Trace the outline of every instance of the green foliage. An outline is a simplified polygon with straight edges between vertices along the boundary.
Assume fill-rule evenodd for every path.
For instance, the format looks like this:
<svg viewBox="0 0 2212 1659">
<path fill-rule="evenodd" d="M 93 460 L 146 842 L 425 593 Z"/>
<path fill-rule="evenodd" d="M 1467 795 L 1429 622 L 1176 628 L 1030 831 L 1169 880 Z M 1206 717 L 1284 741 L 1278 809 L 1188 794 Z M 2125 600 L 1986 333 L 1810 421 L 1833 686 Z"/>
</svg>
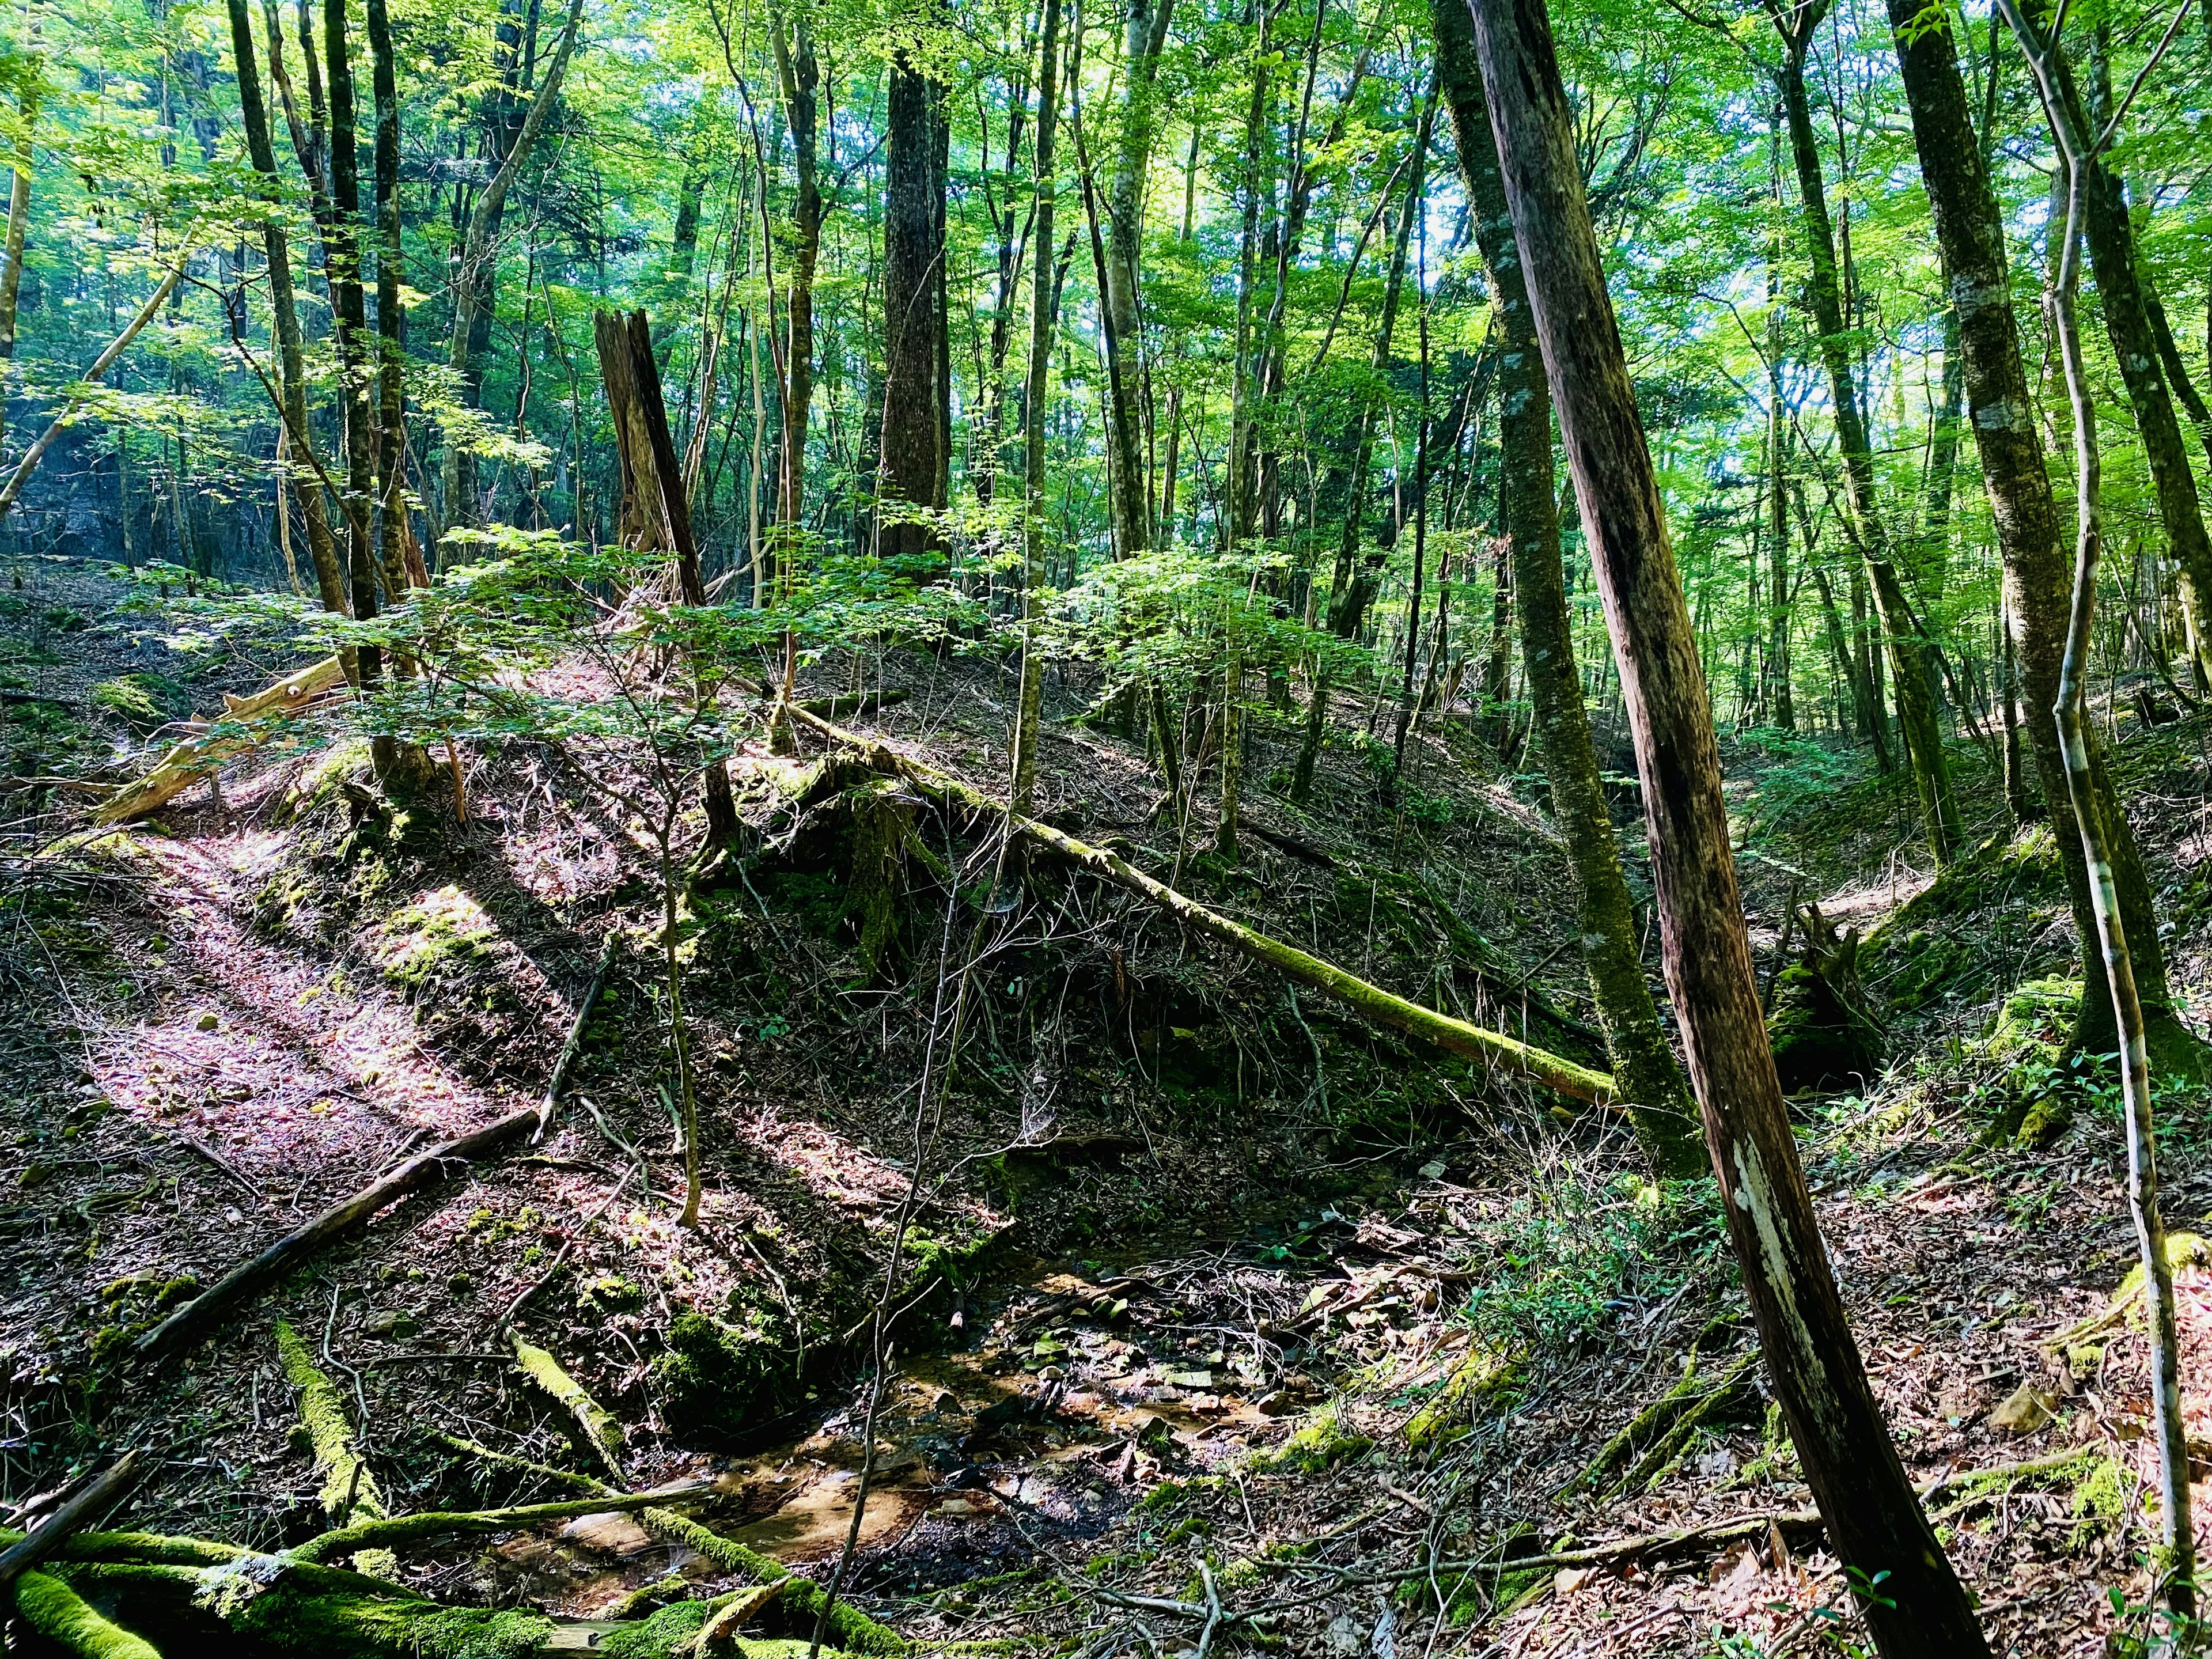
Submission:
<svg viewBox="0 0 2212 1659">
<path fill-rule="evenodd" d="M 1713 1192 L 1706 1182 L 1656 1184 L 1632 1175 L 1602 1184 L 1569 1167 L 1547 1172 L 1485 1223 L 1480 1249 L 1467 1264 L 1478 1275 L 1462 1313 L 1481 1340 L 1495 1347 L 1568 1346 L 1607 1328 L 1630 1297 L 1657 1301 L 1674 1293 L 1687 1279 L 1713 1271 L 1724 1248 Z"/>
</svg>

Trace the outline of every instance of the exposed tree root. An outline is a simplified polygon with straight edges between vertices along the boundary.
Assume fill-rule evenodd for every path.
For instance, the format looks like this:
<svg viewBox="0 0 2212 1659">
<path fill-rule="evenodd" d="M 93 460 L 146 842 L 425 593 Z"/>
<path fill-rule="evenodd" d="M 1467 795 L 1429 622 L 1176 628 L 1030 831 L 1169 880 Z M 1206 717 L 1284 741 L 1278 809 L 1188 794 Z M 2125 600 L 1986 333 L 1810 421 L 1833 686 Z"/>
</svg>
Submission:
<svg viewBox="0 0 2212 1659">
<path fill-rule="evenodd" d="M 85 1484 L 49 1516 L 0 1553 L 0 1589 L 51 1556 L 68 1540 L 128 1494 L 143 1474 L 144 1465 L 141 1454 L 133 1449 Z"/>
</svg>

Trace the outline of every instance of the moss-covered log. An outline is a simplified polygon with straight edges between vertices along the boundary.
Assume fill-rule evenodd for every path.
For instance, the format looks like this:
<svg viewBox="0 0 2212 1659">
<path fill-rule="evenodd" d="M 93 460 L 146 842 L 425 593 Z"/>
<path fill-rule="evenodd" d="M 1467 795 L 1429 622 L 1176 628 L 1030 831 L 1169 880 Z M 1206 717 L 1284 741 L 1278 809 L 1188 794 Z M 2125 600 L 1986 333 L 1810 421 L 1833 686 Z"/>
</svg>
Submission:
<svg viewBox="0 0 2212 1659">
<path fill-rule="evenodd" d="M 325 1533 L 291 1551 L 292 1559 L 304 1562 L 320 1562 L 364 1548 L 386 1547 L 434 1537 L 517 1530 L 588 1514 L 647 1510 L 690 1498 L 713 1496 L 714 1483 L 703 1481 L 645 1494 L 602 1493 L 583 1498 L 498 1510 L 475 1511 L 432 1511 L 358 1522 Z"/>
<path fill-rule="evenodd" d="M 517 1363 L 526 1376 L 568 1414 L 584 1441 L 610 1474 L 619 1479 L 623 1474 L 619 1451 L 624 1436 L 622 1423 L 613 1413 L 599 1405 L 580 1384 L 577 1383 L 549 1351 L 526 1342 L 518 1334 L 510 1334 Z"/>
<path fill-rule="evenodd" d="M 161 1659 L 158 1650 L 142 1638 L 100 1614 L 63 1578 L 33 1570 L 21 1575 L 14 1586 L 15 1609 L 30 1629 L 83 1659 Z"/>
<path fill-rule="evenodd" d="M 878 769 L 903 776 L 922 792 L 981 816 L 992 817 L 1079 867 L 1166 910 L 1187 927 L 1346 1004 L 1377 1024 L 1407 1033 L 1450 1052 L 1534 1080 L 1571 1098 L 1607 1104 L 1617 1098 L 1613 1078 L 1504 1035 L 1444 1016 L 1359 979 L 1327 962 L 1212 911 L 1103 848 L 1092 847 L 1048 825 L 1012 813 L 1005 804 L 889 748 L 793 708 L 791 717 L 831 740 L 857 749 Z"/>
</svg>

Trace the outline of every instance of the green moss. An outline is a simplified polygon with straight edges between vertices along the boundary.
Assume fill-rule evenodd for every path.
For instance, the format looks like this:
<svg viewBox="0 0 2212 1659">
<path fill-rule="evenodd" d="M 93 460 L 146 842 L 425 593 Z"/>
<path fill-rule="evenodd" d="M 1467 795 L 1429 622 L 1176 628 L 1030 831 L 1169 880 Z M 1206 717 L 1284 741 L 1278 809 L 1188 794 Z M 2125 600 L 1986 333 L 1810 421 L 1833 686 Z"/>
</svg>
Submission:
<svg viewBox="0 0 2212 1659">
<path fill-rule="evenodd" d="M 396 910 L 380 927 L 373 947 L 386 980 L 414 997 L 435 982 L 460 976 L 477 963 L 496 957 L 500 936 L 497 925 L 471 896 L 450 884 L 426 895 L 416 904 Z"/>
<path fill-rule="evenodd" d="M 1372 1439 L 1348 1430 L 1343 1424 L 1340 1407 L 1333 1401 L 1310 1415 L 1279 1449 L 1255 1455 L 1249 1466 L 1256 1473 L 1322 1473 L 1340 1461 L 1371 1449 Z"/>
<path fill-rule="evenodd" d="M 1487 1346 L 1480 1346 L 1460 1361 L 1435 1395 L 1409 1419 L 1404 1431 L 1408 1443 L 1417 1447 L 1456 1437 L 1470 1431 L 1472 1409 L 1511 1384 L 1519 1367 L 1514 1356 Z"/>
<path fill-rule="evenodd" d="M 757 1316 L 741 1328 L 692 1310 L 678 1316 L 669 1327 L 666 1349 L 654 1359 L 648 1380 L 663 1420 L 678 1437 L 691 1437 L 709 1443 L 740 1434 L 757 1421 L 756 1407 L 765 1400 L 772 1403 L 776 1373 L 786 1370 L 779 1346 Z"/>
<path fill-rule="evenodd" d="M 1784 1091 L 1852 1086 L 1856 1080 L 1873 1077 L 1879 1069 L 1882 1047 L 1880 1031 L 1863 1012 L 1851 1006 L 1821 977 L 1801 963 L 1788 966 L 1777 979 L 1769 1029 L 1776 1065 Z"/>
<path fill-rule="evenodd" d="M 162 1659 L 158 1650 L 143 1638 L 93 1610 L 69 1583 L 46 1573 L 32 1570 L 22 1574 L 13 1587 L 15 1607 L 29 1627 L 82 1659 Z"/>
<path fill-rule="evenodd" d="M 621 1275 L 607 1274 L 586 1281 L 578 1288 L 576 1301 L 579 1313 L 592 1317 L 638 1309 L 644 1302 L 644 1294 L 635 1282 Z"/>
<path fill-rule="evenodd" d="M 307 1430 L 319 1469 L 326 1475 L 319 1497 L 326 1514 L 337 1522 L 382 1517 L 387 1513 L 379 1486 L 357 1454 L 353 1425 L 346 1413 L 344 1400 L 329 1377 L 317 1367 L 303 1340 L 287 1322 L 278 1321 L 275 1328 L 278 1350 L 287 1376 L 299 1394 L 300 1420 Z"/>
</svg>

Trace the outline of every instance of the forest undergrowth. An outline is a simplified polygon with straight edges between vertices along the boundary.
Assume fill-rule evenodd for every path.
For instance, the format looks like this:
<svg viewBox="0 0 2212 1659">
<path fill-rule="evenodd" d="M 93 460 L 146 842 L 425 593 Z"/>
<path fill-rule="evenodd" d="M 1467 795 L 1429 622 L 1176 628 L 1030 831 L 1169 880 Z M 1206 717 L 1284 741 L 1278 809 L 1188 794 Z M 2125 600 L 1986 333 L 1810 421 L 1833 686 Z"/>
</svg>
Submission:
<svg viewBox="0 0 2212 1659">
<path fill-rule="evenodd" d="M 802 732 L 796 756 L 751 741 L 732 761 L 743 847 L 685 890 L 678 931 L 697 1097 L 702 1224 L 686 1229 L 651 841 L 527 742 L 453 750 L 462 786 L 394 799 L 348 746 L 270 750 L 134 826 L 71 836 L 30 881 L 27 839 L 0 866 L 7 1131 L 4 1483 L 19 1528 L 119 1444 L 155 1461 L 116 1525 L 235 1545 L 263 1561 L 362 1520 L 572 1500 L 568 1511 L 480 1536 L 404 1538 L 313 1594 L 380 1597 L 392 1620 L 264 1629 L 272 1652 L 518 1654 L 580 1630 L 619 1652 L 799 1650 L 822 1598 L 775 1574 L 842 1582 L 831 1647 L 918 1652 L 1764 1655 L 1854 1650 L 1856 1616 L 1770 1398 L 1709 1182 L 1656 1182 L 1619 1119 L 1394 1035 L 1181 931 L 1158 910 L 1039 860 L 1013 898 L 994 832 Z M 1803 1161 L 1881 1407 L 2000 1652 L 2123 1653 L 2147 1626 L 2143 1340 L 2131 1318 L 2118 1082 L 2066 1054 L 2076 949 L 2047 829 L 1976 823 L 1978 850 L 1930 883 L 1903 784 L 1808 743 L 1747 732 L 1729 750 L 1759 974 L 1780 1015 L 1794 994 L 1787 908 L 1817 900 L 1866 990 L 1873 1064 L 1794 1099 Z M 1242 861 L 1220 861 L 1205 805 L 1178 818 L 1143 750 L 1097 720 L 1094 685 L 1051 680 L 1037 815 L 1236 918 L 1425 1005 L 1601 1065 L 1538 780 L 1506 771 L 1474 721 L 1423 732 L 1395 793 L 1382 788 L 1356 705 L 1340 710 L 1309 811 L 1257 787 Z M 102 565 L 48 562 L 7 616 L 13 651 L 39 658 L 39 699 L 7 708 L 16 775 L 101 777 L 163 715 L 266 683 L 265 665 L 161 645 Z M 133 1349 L 238 1261 L 411 1154 L 536 1100 L 580 1007 L 581 1063 L 544 1136 L 449 1170 L 157 1360 Z M 875 706 L 839 721 L 987 789 L 1002 775 L 1011 672 L 993 659 L 828 656 L 799 690 Z M 2112 733 L 2187 1013 L 2201 1008 L 2212 933 L 2206 717 L 2137 730 L 2129 712 Z M 2177 1087 L 2160 1099 L 2192 1437 L 2212 1443 L 2207 1097 Z M 1249 778 L 1287 769 L 1300 738 L 1296 713 L 1249 710 Z M 703 1537 L 591 1498 L 704 1481 L 682 1501 Z M 92 1568 L 110 1613 L 154 1593 Z M 179 1602 L 165 1655 L 210 1638 Z M 898 1311 L 879 1373 L 869 1342 L 879 1303 Z M 586 996 L 611 931 L 607 991 Z"/>
</svg>

